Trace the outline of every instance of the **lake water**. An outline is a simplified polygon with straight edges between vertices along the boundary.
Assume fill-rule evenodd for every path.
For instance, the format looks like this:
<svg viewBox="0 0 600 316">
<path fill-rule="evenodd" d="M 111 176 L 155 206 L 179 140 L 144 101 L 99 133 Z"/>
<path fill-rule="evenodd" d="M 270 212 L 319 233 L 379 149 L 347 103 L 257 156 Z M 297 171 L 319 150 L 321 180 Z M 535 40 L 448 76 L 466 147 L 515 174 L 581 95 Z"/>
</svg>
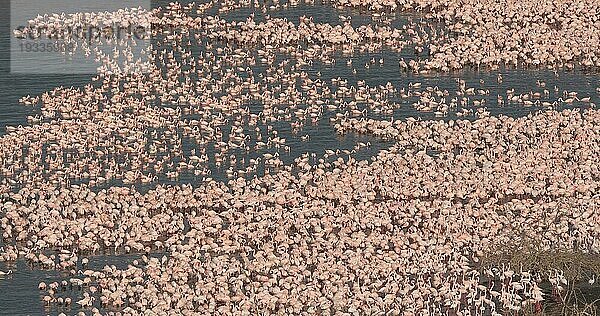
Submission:
<svg viewBox="0 0 600 316">
<path fill-rule="evenodd" d="M 489 95 L 485 96 L 488 110 L 494 115 L 522 116 L 541 109 L 515 104 L 499 106 L 496 101 L 496 95 L 506 95 L 506 90 L 514 88 L 516 93 L 540 92 L 544 90 L 535 83 L 539 80 L 546 81 L 546 87 L 551 93 L 547 100 L 555 100 L 565 90 L 578 92 L 580 97 L 591 97 L 591 102 L 600 103 L 600 99 L 596 87 L 600 86 L 599 74 L 579 71 L 555 71 L 535 69 L 522 70 L 506 69 L 495 71 L 484 71 L 466 70 L 448 74 L 414 75 L 399 71 L 398 62 L 399 57 L 412 57 L 409 53 L 404 56 L 386 51 L 352 57 L 357 73 L 353 74 L 351 68 L 346 66 L 346 58 L 342 58 L 334 65 L 314 64 L 304 69 L 313 76 L 319 71 L 323 80 L 339 77 L 347 78 L 350 85 L 355 85 L 357 80 L 364 80 L 370 86 L 385 85 L 388 81 L 397 87 L 405 87 L 412 82 L 418 82 L 450 91 L 456 91 L 456 78 L 465 80 L 467 86 L 490 90 Z M 31 75 L 10 73 L 9 46 L 10 37 L 7 1 L 2 1 L 0 8 L 0 135 L 6 134 L 6 126 L 28 125 L 27 116 L 37 114 L 37 108 L 20 105 L 17 100 L 26 95 L 38 95 L 59 86 L 70 86 L 81 87 L 90 82 L 92 75 Z M 62 272 L 33 269 L 20 260 L 15 266 L 6 266 L 0 262 L 0 270 L 12 269 L 15 273 L 5 278 L 0 278 L 0 315 L 35 315 L 46 314 L 55 315 L 61 312 L 72 314 L 76 312 L 76 308 L 46 310 L 36 287 L 40 281 L 51 282 L 66 277 Z M 350 134 L 343 136 L 337 135 L 329 122 L 329 115 L 324 115 L 318 124 L 304 127 L 301 135 L 310 135 L 310 141 L 302 141 L 299 135 L 293 133 L 287 124 L 276 125 L 280 135 L 288 140 L 291 151 L 280 155 L 286 164 L 307 151 L 322 155 L 326 149 L 351 149 L 359 142 L 370 142 L 372 146 L 355 154 L 357 159 L 367 159 L 379 150 L 390 146 L 391 142 L 367 136 Z M 318 5 L 314 6 L 301 6 L 285 11 L 272 12 L 271 16 L 284 17 L 293 22 L 303 15 L 312 16 L 316 22 L 339 23 L 338 14 L 351 15 L 355 25 L 371 22 L 371 18 L 365 13 L 337 10 L 328 6 Z M 141 255 L 98 256 L 90 258 L 90 268 L 100 268 L 105 264 L 113 264 L 123 267 Z M 416 111 L 409 103 L 394 112 L 394 119 L 402 119 L 410 116 L 425 119 L 436 119 L 433 113 Z M 248 8 L 227 14 L 225 18 L 229 20 L 243 20 L 252 12 Z M 368 69 L 361 67 L 372 58 L 387 60 L 382 66 L 376 64 Z M 395 17 L 393 25 L 401 25 L 409 16 L 400 15 Z M 220 169 L 213 172 L 215 178 L 227 180 Z M 195 177 L 182 177 L 181 182 L 194 183 Z M 496 82 L 499 73 L 505 78 L 500 85 Z M 248 157 L 256 157 L 264 152 L 250 152 Z M 457 119 L 452 113 L 446 119 Z M 557 95 L 554 91 L 555 86 L 560 89 Z M 574 103 L 574 107 L 587 105 Z"/>
</svg>

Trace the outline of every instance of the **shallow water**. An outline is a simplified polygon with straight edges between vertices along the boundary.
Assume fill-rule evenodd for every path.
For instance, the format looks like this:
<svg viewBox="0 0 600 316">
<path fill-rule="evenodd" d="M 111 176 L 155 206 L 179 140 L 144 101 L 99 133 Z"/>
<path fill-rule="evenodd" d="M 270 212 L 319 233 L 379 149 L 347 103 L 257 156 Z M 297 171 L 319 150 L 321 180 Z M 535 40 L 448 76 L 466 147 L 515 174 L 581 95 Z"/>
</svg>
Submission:
<svg viewBox="0 0 600 316">
<path fill-rule="evenodd" d="M 45 306 L 42 300 L 44 295 L 48 295 L 38 290 L 38 286 L 41 281 L 47 284 L 54 282 L 59 282 L 73 278 L 83 278 L 82 274 L 72 275 L 65 271 L 47 270 L 40 269 L 39 267 L 31 267 L 22 260 L 18 260 L 15 264 L 8 266 L 4 270 L 13 269 L 13 274 L 0 278 L 0 315 L 56 315 L 62 312 L 69 315 L 77 313 L 80 309 L 75 302 L 83 297 L 83 292 L 76 288 L 68 287 L 58 290 L 56 297 L 70 297 L 74 300 L 71 306 L 58 306 L 55 304 L 50 308 Z M 79 269 L 89 269 L 100 270 L 106 265 L 113 265 L 119 269 L 124 269 L 135 260 L 141 260 L 142 254 L 122 254 L 118 255 L 105 255 L 89 257 L 89 264 L 85 267 L 78 265 Z M 149 256 L 159 258 L 163 255 L 155 253 Z M 93 305 L 100 308 L 98 301 Z"/>
<path fill-rule="evenodd" d="M 517 104 L 497 105 L 496 95 L 506 95 L 506 90 L 514 88 L 516 93 L 540 92 L 544 89 L 535 84 L 537 80 L 544 80 L 550 93 L 548 100 L 552 101 L 561 96 L 564 91 L 577 91 L 580 97 L 591 97 L 591 102 L 600 103 L 600 97 L 595 89 L 600 86 L 600 78 L 598 74 L 575 71 L 559 71 L 556 75 L 553 71 L 540 69 L 484 71 L 468 70 L 448 74 L 418 75 L 400 72 L 397 60 L 402 57 L 409 58 L 410 54 L 399 54 L 385 51 L 351 57 L 354 66 L 348 67 L 345 62 L 349 57 L 338 57 L 336 65 L 326 65 L 316 62 L 310 67 L 303 68 L 311 75 L 326 80 L 338 77 L 347 78 L 349 85 L 355 85 L 358 80 L 365 80 L 366 84 L 372 87 L 385 84 L 389 82 L 399 89 L 408 87 L 409 83 L 420 82 L 425 86 L 436 86 L 451 92 L 456 90 L 458 78 L 465 80 L 467 87 L 490 90 L 489 95 L 472 97 L 478 99 L 486 98 L 488 111 L 493 115 L 522 116 L 541 109 L 540 107 L 527 107 Z M 7 23 L 9 19 L 3 15 L 0 20 L 2 30 L 0 34 L 0 129 L 0 135 L 6 134 L 6 126 L 27 125 L 27 116 L 36 114 L 37 108 L 20 105 L 18 99 L 26 95 L 38 95 L 58 86 L 83 86 L 91 80 L 92 75 L 23 75 L 10 73 L 8 44 L 10 34 Z M 48 310 L 44 308 L 37 286 L 40 281 L 50 282 L 57 281 L 66 276 L 60 272 L 32 269 L 20 260 L 15 266 L 6 266 L 0 262 L 0 270 L 12 269 L 15 274 L 0 279 L 0 315 L 35 315 L 46 314 L 55 315 L 61 312 L 73 314 L 77 308 Z M 326 149 L 351 149 L 359 142 L 370 142 L 372 146 L 353 155 L 358 159 L 367 159 L 379 150 L 387 147 L 392 143 L 368 136 L 350 134 L 342 136 L 337 135 L 329 121 L 330 116 L 324 115 L 318 124 L 305 126 L 300 134 L 293 134 L 288 123 L 275 125 L 282 137 L 286 138 L 291 149 L 289 153 L 281 153 L 282 159 L 287 165 L 303 153 L 310 152 L 322 156 Z M 339 23 L 338 15 L 353 15 L 353 24 L 357 25 L 372 22 L 368 15 L 346 10 L 341 11 L 327 6 L 302 6 L 288 10 L 280 10 L 270 13 L 276 17 L 284 17 L 295 22 L 301 15 L 312 16 L 315 22 Z M 125 266 L 141 255 L 124 255 L 120 256 L 99 256 L 90 258 L 90 266 L 99 268 L 106 264 Z M 433 112 L 420 112 L 414 109 L 409 102 L 398 99 L 401 107 L 394 111 L 393 119 L 403 119 L 410 116 L 426 119 L 436 119 Z M 224 15 L 227 20 L 244 20 L 250 13 L 251 9 L 242 9 Z M 367 69 L 363 66 L 372 58 L 385 60 L 383 65 L 376 64 Z M 178 183 L 195 183 L 198 178 L 182 176 Z M 401 25 L 408 16 L 395 16 L 393 26 Z M 227 180 L 221 170 L 215 169 L 213 178 Z M 7 14 L 6 2 L 1 2 L 0 15 Z M 258 156 L 264 152 L 252 152 L 247 154 L 248 159 Z M 310 135 L 310 141 L 301 141 L 301 135 Z M 499 73 L 505 78 L 501 84 L 496 81 Z M 590 105 L 575 103 L 570 107 L 586 107 Z M 456 119 L 456 115 L 450 114 L 446 119 Z M 163 183 L 172 183 L 164 178 L 160 178 Z M 559 88 L 558 94 L 554 90 L 555 86 Z M 356 75 L 351 71 L 356 68 Z"/>
</svg>

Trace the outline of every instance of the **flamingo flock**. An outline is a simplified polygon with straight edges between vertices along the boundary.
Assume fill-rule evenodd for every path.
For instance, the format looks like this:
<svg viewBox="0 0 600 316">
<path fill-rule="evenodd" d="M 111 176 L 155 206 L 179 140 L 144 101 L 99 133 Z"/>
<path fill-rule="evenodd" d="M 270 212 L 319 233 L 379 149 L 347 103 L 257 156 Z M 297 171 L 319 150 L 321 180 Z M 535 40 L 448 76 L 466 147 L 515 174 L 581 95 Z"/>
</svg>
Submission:
<svg viewBox="0 0 600 316">
<path fill-rule="evenodd" d="M 598 270 L 591 266 L 580 279 L 572 279 L 564 267 L 541 269 L 488 259 L 513 247 L 596 256 L 600 250 L 600 112 L 595 108 L 598 95 L 550 86 L 542 78 L 534 83 L 537 90 L 518 87 L 492 94 L 510 75 L 498 73 L 491 82 L 472 83 L 457 77 L 453 90 L 414 79 L 414 74 L 447 72 L 470 67 L 495 71 L 503 67 L 593 70 L 599 66 L 597 1 L 538 2 L 337 0 L 329 4 L 337 8 L 366 10 L 374 17 L 384 18 L 403 11 L 417 16 L 398 28 L 385 20 L 357 26 L 351 18 L 340 17 L 339 24 L 321 23 L 306 15 L 295 21 L 268 15 L 300 4 L 294 1 L 228 1 L 181 4 L 175 2 L 153 10 L 125 9 L 113 12 L 39 15 L 15 35 L 36 37 L 83 25 L 141 24 L 155 39 L 144 48 L 147 60 L 131 53 L 136 39 L 96 38 L 116 45 L 110 54 L 88 42 L 79 48 L 99 63 L 98 74 L 85 87 L 58 87 L 40 95 L 22 97 L 22 105 L 39 109 L 26 126 L 10 126 L 0 140 L 0 260 L 10 267 L 20 259 L 34 269 L 65 271 L 69 277 L 37 285 L 46 312 L 103 315 L 514 315 L 543 312 L 550 304 L 568 304 L 567 291 L 581 280 L 593 287 Z M 327 148 L 324 153 L 306 152 L 284 161 L 298 145 L 317 141 L 304 131 L 320 124 L 329 124 L 339 135 L 354 133 L 394 142 L 365 161 L 355 155 L 373 146 L 369 140 L 350 149 Z M 410 82 L 372 85 L 357 77 L 359 71 L 378 69 L 389 63 Z M 126 253 L 139 255 L 122 269 L 109 264 L 98 270 L 88 267 L 95 258 Z M 508 106 L 532 110 L 520 118 L 490 113 L 491 108 Z M 384 50 L 415 57 L 370 57 L 363 66 L 355 56 Z M 250 7 L 256 12 L 240 22 L 227 20 L 227 13 Z M 396 111 L 406 106 L 433 119 L 397 118 Z M 327 77 L 320 72 L 338 63 L 352 75 Z M 20 272 L 10 270 L 1 277 Z"/>
</svg>

